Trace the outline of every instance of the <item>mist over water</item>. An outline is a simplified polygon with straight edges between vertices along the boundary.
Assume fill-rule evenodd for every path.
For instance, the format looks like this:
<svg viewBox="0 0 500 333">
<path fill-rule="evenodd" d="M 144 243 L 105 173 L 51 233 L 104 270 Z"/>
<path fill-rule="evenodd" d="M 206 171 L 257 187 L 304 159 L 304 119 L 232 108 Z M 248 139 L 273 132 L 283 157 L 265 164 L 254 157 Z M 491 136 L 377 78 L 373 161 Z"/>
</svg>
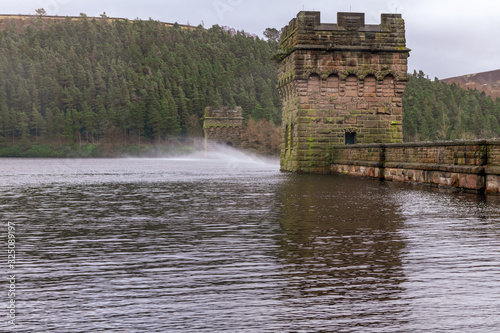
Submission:
<svg viewBox="0 0 500 333">
<path fill-rule="evenodd" d="M 17 332 L 419 332 L 494 332 L 500 325 L 500 264 L 500 198 L 472 195 L 394 183 L 340 176 L 299 175 L 280 173 L 278 161 L 259 158 L 230 149 L 171 158 L 138 159 L 4 159 L 0 161 L 0 218 L 17 224 Z M 0 286 L 4 291 L 7 283 L 3 278 Z"/>
<path fill-rule="evenodd" d="M 279 166 L 279 157 L 270 157 L 244 151 L 229 146 L 217 145 L 212 145 L 207 150 L 201 151 L 197 151 L 191 154 L 178 157 L 165 158 L 166 160 L 183 161 L 197 161 L 201 162 L 204 160 L 218 160 L 227 162 L 229 165 L 242 163 L 247 164 L 262 164 Z"/>
<path fill-rule="evenodd" d="M 279 159 L 270 157 L 261 156 L 245 152 L 229 147 L 217 147 L 207 151 L 198 151 L 186 155 L 150 158 L 138 157 L 90 159 L 71 158 L 63 159 L 28 159 L 4 158 L 0 164 L 1 180 L 0 186 L 37 184 L 42 183 L 89 183 L 141 181 L 176 181 L 175 177 L 170 176 L 194 177 L 193 179 L 205 178 L 215 176 L 225 176 L 236 173 L 245 173 L 241 168 L 257 168 L 261 166 L 263 170 L 271 170 L 278 173 L 279 167 Z"/>
</svg>

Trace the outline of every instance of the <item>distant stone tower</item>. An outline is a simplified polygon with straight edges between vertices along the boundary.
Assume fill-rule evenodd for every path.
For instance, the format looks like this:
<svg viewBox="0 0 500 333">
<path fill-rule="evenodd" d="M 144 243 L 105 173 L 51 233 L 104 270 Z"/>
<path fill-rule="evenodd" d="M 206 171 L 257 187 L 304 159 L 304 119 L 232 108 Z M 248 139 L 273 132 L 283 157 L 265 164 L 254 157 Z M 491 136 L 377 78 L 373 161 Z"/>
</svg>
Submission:
<svg viewBox="0 0 500 333">
<path fill-rule="evenodd" d="M 242 130 L 243 126 L 242 107 L 237 107 L 233 109 L 226 107 L 215 109 L 208 107 L 205 109 L 204 120 L 204 131 L 205 139 L 214 143 L 238 148 L 241 147 L 242 139 Z"/>
<path fill-rule="evenodd" d="M 338 24 L 325 24 L 320 22 L 320 12 L 302 11 L 283 29 L 279 52 L 276 57 L 279 63 L 279 81 L 278 86 L 283 106 L 282 130 L 281 169 L 285 171 L 314 172 L 328 172 L 328 153 L 332 145 L 345 144 L 402 142 L 402 96 L 407 83 L 407 61 L 410 51 L 406 46 L 404 22 L 400 14 L 381 14 L 381 25 L 366 25 L 364 13 L 338 13 Z"/>
</svg>

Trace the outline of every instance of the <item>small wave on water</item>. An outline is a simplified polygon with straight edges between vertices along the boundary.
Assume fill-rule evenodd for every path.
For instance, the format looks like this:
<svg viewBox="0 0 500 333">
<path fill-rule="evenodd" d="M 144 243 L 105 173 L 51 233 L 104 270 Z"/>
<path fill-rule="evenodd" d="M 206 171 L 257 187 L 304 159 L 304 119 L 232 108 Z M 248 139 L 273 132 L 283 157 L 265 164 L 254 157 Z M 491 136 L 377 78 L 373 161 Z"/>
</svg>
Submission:
<svg viewBox="0 0 500 333">
<path fill-rule="evenodd" d="M 364 332 L 368 333 L 431 332 L 496 332 L 500 326 L 500 270 L 497 259 L 500 255 L 500 201 L 494 198 L 427 189 L 419 190 L 401 184 L 334 175 L 295 175 L 279 172 L 278 164 L 227 148 L 219 151 L 200 152 L 178 158 L 96 159 L 4 159 L 0 165 L 0 217 L 15 225 L 17 332 L 207 332 Z M 0 289 L 8 290 L 8 280 L 0 282 Z"/>
</svg>

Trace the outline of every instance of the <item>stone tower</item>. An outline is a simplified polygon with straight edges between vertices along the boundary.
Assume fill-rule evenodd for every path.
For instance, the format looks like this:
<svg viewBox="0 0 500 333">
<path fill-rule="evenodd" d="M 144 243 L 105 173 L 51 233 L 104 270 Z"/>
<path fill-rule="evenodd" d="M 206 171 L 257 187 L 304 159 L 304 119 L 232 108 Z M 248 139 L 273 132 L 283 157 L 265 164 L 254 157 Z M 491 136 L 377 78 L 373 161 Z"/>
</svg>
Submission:
<svg viewBox="0 0 500 333">
<path fill-rule="evenodd" d="M 279 81 L 278 86 L 283 106 L 282 130 L 281 167 L 282 171 L 317 172 L 328 172 L 329 152 L 331 145 L 402 142 L 402 96 L 407 83 L 407 62 L 410 50 L 406 46 L 404 22 L 400 14 L 381 14 L 381 25 L 366 25 L 364 13 L 338 13 L 337 24 L 321 23 L 320 12 L 302 11 L 283 29 L 280 44 L 280 50 L 276 57 L 279 63 Z"/>
<path fill-rule="evenodd" d="M 226 107 L 215 109 L 208 107 L 205 109 L 204 120 L 204 135 L 206 140 L 214 143 L 237 148 L 241 147 L 242 139 L 242 132 L 243 124 L 242 107 L 237 107 L 233 109 Z"/>
</svg>

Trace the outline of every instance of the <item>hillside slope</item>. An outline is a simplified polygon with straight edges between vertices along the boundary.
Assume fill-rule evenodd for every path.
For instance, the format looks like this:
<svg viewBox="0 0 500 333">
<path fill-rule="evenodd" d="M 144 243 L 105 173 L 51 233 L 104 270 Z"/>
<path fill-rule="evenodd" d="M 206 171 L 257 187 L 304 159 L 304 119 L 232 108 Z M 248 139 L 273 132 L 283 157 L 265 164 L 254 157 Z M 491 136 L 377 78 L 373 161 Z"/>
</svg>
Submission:
<svg viewBox="0 0 500 333">
<path fill-rule="evenodd" d="M 421 70 L 420 72 L 412 74 L 404 94 L 403 109 L 403 132 L 405 141 L 428 141 L 443 140 L 500 138 L 500 98 L 495 101 L 484 93 L 477 90 L 466 90 L 455 84 L 449 84 L 440 80 L 434 81 L 429 80 Z"/>
<path fill-rule="evenodd" d="M 63 149 L 65 145 L 77 146 L 81 150 L 86 144 L 94 146 L 160 144 L 202 135 L 202 118 L 205 107 L 241 106 L 248 124 L 246 134 L 248 146 L 256 151 L 272 142 L 274 148 L 265 148 L 266 152 L 277 151 L 279 146 L 278 128 L 281 118 L 281 103 L 277 88 L 277 64 L 270 59 L 278 50 L 278 43 L 259 39 L 244 33 L 217 26 L 207 29 L 201 27 L 189 28 L 152 21 L 80 17 L 76 18 L 0 17 L 0 156 L 66 156 L 65 151 L 58 155 L 35 150 L 31 155 L 26 153 L 28 149 L 45 144 Z M 481 92 L 461 89 L 459 85 L 428 80 L 423 72 L 415 73 L 410 78 L 403 104 L 405 141 L 485 138 L 500 137 L 500 98 L 495 101 Z M 482 80 L 498 81 L 493 73 Z"/>
<path fill-rule="evenodd" d="M 495 99 L 500 97 L 500 70 L 491 71 L 460 76 L 441 80 L 442 81 L 448 83 L 448 84 L 455 83 L 465 89 L 476 89 L 480 91 L 484 91 L 488 95 Z"/>
<path fill-rule="evenodd" d="M 12 21 L 16 21 L 16 25 L 20 23 L 26 26 L 31 25 L 37 20 L 41 19 L 45 21 L 62 22 L 67 20 L 78 21 L 88 19 L 104 22 L 110 23 L 114 21 L 123 21 L 134 22 L 134 20 L 129 20 L 124 18 L 108 17 L 104 15 L 100 17 L 88 17 L 83 14 L 80 16 L 54 16 L 28 15 L 16 14 L 18 15 L 10 14 L 0 14 L 0 29 L 10 26 L 9 25 Z M 172 27 L 177 26 L 183 29 L 195 29 L 197 28 L 190 25 L 185 25 L 176 23 L 158 22 L 167 27 Z"/>
<path fill-rule="evenodd" d="M 268 119 L 278 124 L 281 116 L 280 100 L 276 87 L 277 83 L 276 64 L 270 59 L 277 49 L 277 42 L 268 42 L 241 32 L 228 31 L 218 25 L 207 30 L 201 27 L 187 29 L 176 24 L 172 26 L 161 22 L 102 18 L 88 18 L 84 16 L 79 18 L 27 17 L 4 17 L 0 31 L 0 44 L 2 48 L 0 55 L 0 143 L 13 145 L 22 140 L 26 142 L 59 142 L 98 143 L 104 141 L 123 142 L 160 141 L 179 136 L 201 136 L 201 123 L 204 109 L 208 106 L 242 106 L 245 118 Z"/>
</svg>

